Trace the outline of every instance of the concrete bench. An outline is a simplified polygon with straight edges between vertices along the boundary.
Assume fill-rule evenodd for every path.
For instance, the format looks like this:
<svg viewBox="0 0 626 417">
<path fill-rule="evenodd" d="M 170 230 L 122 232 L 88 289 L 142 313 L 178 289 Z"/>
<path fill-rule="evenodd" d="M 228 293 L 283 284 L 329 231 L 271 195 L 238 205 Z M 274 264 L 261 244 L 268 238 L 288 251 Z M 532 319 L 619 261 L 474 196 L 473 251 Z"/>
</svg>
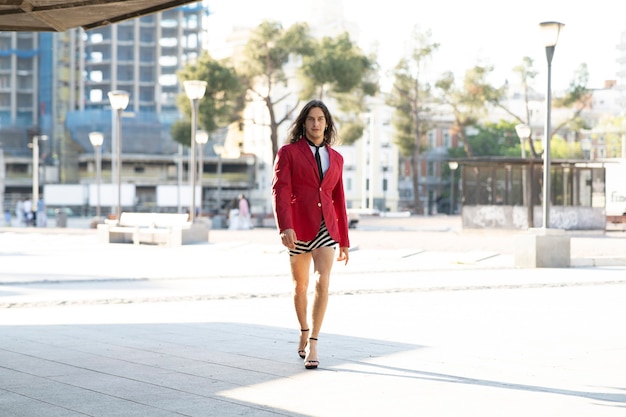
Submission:
<svg viewBox="0 0 626 417">
<path fill-rule="evenodd" d="M 193 224 L 189 222 L 187 214 L 173 213 L 144 213 L 122 212 L 119 222 L 115 220 L 106 220 L 104 224 L 99 224 L 97 228 L 100 241 L 104 243 L 132 243 L 137 245 L 141 243 L 163 245 L 172 247 L 192 243 L 207 243 L 210 227 L 209 223 L 199 221 Z"/>
</svg>

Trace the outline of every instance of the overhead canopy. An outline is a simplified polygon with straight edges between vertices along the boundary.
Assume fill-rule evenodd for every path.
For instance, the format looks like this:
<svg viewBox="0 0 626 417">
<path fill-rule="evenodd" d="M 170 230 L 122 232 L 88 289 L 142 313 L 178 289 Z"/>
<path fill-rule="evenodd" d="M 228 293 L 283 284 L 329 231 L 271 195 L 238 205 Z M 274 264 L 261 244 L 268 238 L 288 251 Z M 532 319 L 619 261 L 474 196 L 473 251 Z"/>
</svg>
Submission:
<svg viewBox="0 0 626 417">
<path fill-rule="evenodd" d="M 157 12 L 191 3 L 195 3 L 199 0 L 64 0 L 0 0 L 0 31 L 57 32 L 63 32 L 69 29 L 79 27 L 90 29 Z"/>
</svg>

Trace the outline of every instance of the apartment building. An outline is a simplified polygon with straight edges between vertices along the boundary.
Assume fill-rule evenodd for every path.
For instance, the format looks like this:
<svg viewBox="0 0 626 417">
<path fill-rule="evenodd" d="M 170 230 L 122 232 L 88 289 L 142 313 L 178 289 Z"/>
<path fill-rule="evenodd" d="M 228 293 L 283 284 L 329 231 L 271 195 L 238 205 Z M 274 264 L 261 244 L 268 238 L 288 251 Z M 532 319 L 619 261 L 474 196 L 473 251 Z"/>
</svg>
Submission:
<svg viewBox="0 0 626 417">
<path fill-rule="evenodd" d="M 19 198 L 29 198 L 32 192 L 34 159 L 32 148 L 33 136 L 39 140 L 39 183 L 41 195 L 48 184 L 80 184 L 91 186 L 96 182 L 95 151 L 89 140 L 89 133 L 95 131 L 103 132 L 101 181 L 105 184 L 114 182 L 112 170 L 116 155 L 113 143 L 115 121 L 107 93 L 114 90 L 123 90 L 129 93 L 130 101 L 121 118 L 122 146 L 122 182 L 134 185 L 133 208 L 155 209 L 157 186 L 178 185 L 188 178 L 188 153 L 171 139 L 170 126 L 182 117 L 175 102 L 183 90 L 177 79 L 177 71 L 198 58 L 202 50 L 205 29 L 203 23 L 208 11 L 206 6 L 199 2 L 90 30 L 73 29 L 60 33 L 0 32 L 0 147 L 2 151 L 3 175 L 0 179 L 0 204 L 11 210 Z M 239 155 L 224 159 L 214 151 L 212 143 L 223 144 L 226 134 L 225 130 L 212 136 L 212 142 L 202 148 L 206 191 L 221 188 L 221 201 L 249 189 L 250 162 Z M 86 200 L 84 207 L 78 209 L 88 215 L 93 209 Z M 214 193 L 207 193 L 205 204 L 209 205 Z M 219 164 L 222 172 L 216 172 Z"/>
</svg>

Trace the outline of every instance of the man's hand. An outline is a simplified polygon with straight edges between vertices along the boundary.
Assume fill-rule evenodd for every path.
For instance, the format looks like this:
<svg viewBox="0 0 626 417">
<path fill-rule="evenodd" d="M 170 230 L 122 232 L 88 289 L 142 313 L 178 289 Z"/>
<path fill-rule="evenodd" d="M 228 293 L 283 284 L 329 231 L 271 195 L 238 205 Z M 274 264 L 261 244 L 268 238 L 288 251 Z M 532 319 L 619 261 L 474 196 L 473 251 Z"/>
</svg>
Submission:
<svg viewBox="0 0 626 417">
<path fill-rule="evenodd" d="M 297 239 L 294 229 L 286 229 L 280 234 L 281 238 L 282 244 L 288 248 L 289 249 L 295 249 L 295 243 Z"/>
<path fill-rule="evenodd" d="M 345 261 L 344 265 L 347 265 L 349 258 L 349 248 L 347 247 L 340 247 L 339 249 L 339 253 L 337 259 L 337 261 Z"/>
</svg>

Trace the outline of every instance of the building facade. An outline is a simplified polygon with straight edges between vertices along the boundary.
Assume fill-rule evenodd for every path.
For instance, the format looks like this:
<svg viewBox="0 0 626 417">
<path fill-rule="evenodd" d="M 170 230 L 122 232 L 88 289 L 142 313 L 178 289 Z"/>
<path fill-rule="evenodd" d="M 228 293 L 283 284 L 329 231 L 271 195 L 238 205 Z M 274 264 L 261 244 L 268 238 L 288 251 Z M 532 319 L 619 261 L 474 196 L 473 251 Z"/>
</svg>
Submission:
<svg viewBox="0 0 626 417">
<path fill-rule="evenodd" d="M 34 137 L 38 138 L 39 186 L 42 197 L 47 184 L 76 184 L 91 185 L 96 182 L 95 151 L 89 140 L 89 133 L 95 131 L 103 132 L 101 181 L 105 184 L 113 182 L 116 151 L 113 144 L 115 121 L 108 97 L 110 91 L 123 90 L 129 93 L 130 101 L 122 116 L 122 181 L 133 185 L 136 191 L 132 208 L 170 210 L 174 207 L 156 207 L 157 186 L 176 185 L 188 180 L 188 152 L 172 140 L 170 130 L 171 124 L 183 117 L 177 106 L 177 98 L 184 92 L 177 79 L 177 71 L 198 58 L 203 50 L 204 20 L 208 12 L 207 7 L 200 2 L 91 30 L 73 29 L 60 33 L 0 32 L 0 146 L 3 151 L 4 171 L 0 204 L 9 209 L 13 208 L 18 200 L 30 198 L 34 181 L 34 157 L 31 145 Z M 221 199 L 225 201 L 250 188 L 248 179 L 250 162 L 240 155 L 223 158 L 214 151 L 213 143 L 225 144 L 225 131 L 214 134 L 211 143 L 203 148 L 203 185 L 214 190 L 220 185 L 223 189 Z M 88 200 L 83 207 L 74 207 L 84 214 L 94 211 Z"/>
</svg>

